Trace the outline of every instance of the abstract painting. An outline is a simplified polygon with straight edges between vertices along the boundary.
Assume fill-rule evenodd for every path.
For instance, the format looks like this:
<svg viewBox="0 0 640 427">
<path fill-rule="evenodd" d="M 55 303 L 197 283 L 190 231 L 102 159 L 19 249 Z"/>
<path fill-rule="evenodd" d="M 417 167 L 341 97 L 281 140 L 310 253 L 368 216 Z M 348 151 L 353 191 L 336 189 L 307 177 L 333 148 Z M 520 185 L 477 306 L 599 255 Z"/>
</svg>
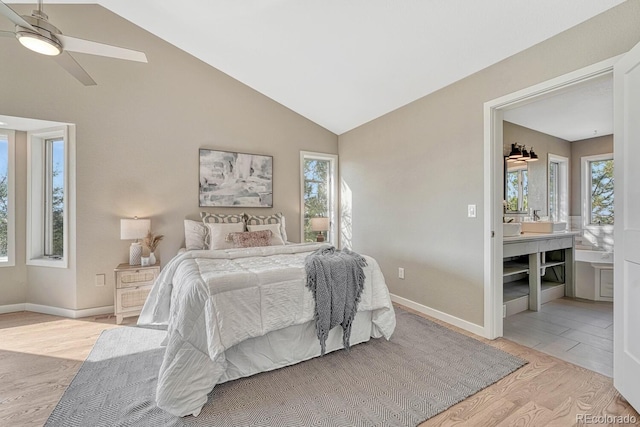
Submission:
<svg viewBox="0 0 640 427">
<path fill-rule="evenodd" d="M 199 207 L 273 207 L 273 157 L 269 156 L 204 149 L 199 149 Z"/>
</svg>

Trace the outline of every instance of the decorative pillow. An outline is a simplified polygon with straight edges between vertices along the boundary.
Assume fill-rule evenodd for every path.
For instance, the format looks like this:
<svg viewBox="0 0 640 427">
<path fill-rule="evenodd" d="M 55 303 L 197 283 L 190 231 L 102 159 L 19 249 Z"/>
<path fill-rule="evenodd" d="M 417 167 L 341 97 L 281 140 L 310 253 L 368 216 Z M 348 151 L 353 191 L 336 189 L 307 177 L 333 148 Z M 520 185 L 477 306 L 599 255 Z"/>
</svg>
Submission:
<svg viewBox="0 0 640 427">
<path fill-rule="evenodd" d="M 208 223 L 204 225 L 208 228 L 210 238 L 209 241 L 209 249 L 215 250 L 216 249 L 230 249 L 234 247 L 233 243 L 227 241 L 227 236 L 231 233 L 244 231 L 244 223 Z"/>
<path fill-rule="evenodd" d="M 248 225 L 247 227 L 249 232 L 268 230 L 272 232 L 270 246 L 285 245 L 285 243 L 281 237 L 280 224 L 266 224 L 264 225 Z"/>
<path fill-rule="evenodd" d="M 272 215 L 256 215 L 246 214 L 245 218 L 247 226 L 252 225 L 280 224 L 280 234 L 284 242 L 287 242 L 287 238 L 285 222 L 285 216 L 281 213 L 277 213 Z"/>
<path fill-rule="evenodd" d="M 258 247 L 265 246 L 269 246 L 271 242 L 272 235 L 273 233 L 269 230 L 263 230 L 261 231 L 239 232 L 234 232 L 229 234 L 228 238 L 233 242 L 233 247 L 238 248 Z"/>
<path fill-rule="evenodd" d="M 206 238 L 208 231 L 207 227 L 201 222 L 190 220 L 184 220 L 185 242 L 185 246 L 187 250 L 195 250 L 208 249 L 208 242 Z"/>
<path fill-rule="evenodd" d="M 242 223 L 244 226 L 244 213 L 234 214 L 221 214 L 205 212 L 200 213 L 203 224 L 214 223 Z M 210 229 L 206 228 L 205 242 L 209 243 L 211 239 L 209 235 L 209 230 Z M 243 231 L 246 229 L 244 228 L 239 231 Z"/>
<path fill-rule="evenodd" d="M 244 223 L 244 213 L 234 214 L 220 214 L 205 212 L 200 213 L 203 223 Z"/>
</svg>

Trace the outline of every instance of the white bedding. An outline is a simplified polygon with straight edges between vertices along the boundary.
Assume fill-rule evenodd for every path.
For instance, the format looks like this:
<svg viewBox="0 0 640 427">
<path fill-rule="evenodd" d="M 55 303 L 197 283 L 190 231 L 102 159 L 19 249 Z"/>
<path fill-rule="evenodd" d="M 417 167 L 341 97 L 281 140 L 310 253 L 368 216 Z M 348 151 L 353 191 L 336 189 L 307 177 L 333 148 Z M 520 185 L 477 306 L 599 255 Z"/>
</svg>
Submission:
<svg viewBox="0 0 640 427">
<path fill-rule="evenodd" d="M 177 416 L 198 415 L 215 384 L 269 369 L 273 369 L 313 357 L 321 351 L 313 329 L 314 302 L 312 294 L 305 286 L 304 260 L 309 253 L 326 245 L 322 244 L 294 244 L 292 245 L 210 251 L 189 251 L 178 255 L 164 268 L 150 293 L 138 321 L 138 325 L 167 325 L 166 351 L 159 375 L 156 399 L 159 407 Z M 395 327 L 395 316 L 383 276 L 375 260 L 365 256 L 368 266 L 364 268 L 366 279 L 352 333 L 352 343 L 365 341 L 370 337 L 390 337 Z M 342 328 L 334 328 L 328 342 L 328 351 L 341 348 Z M 292 349 L 291 338 L 297 343 Z"/>
</svg>

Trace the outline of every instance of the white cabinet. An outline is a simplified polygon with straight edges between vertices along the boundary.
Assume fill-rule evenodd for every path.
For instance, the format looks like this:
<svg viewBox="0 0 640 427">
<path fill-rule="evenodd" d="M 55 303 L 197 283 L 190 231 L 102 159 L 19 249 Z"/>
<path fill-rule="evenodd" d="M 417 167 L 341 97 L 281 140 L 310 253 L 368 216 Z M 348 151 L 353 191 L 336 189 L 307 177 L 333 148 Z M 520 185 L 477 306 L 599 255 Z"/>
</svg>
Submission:
<svg viewBox="0 0 640 427">
<path fill-rule="evenodd" d="M 114 271 L 115 275 L 115 307 L 116 323 L 121 324 L 124 317 L 138 316 L 153 285 L 160 272 L 160 267 L 158 264 L 151 266 L 132 266 L 125 263 L 117 266 Z"/>
</svg>

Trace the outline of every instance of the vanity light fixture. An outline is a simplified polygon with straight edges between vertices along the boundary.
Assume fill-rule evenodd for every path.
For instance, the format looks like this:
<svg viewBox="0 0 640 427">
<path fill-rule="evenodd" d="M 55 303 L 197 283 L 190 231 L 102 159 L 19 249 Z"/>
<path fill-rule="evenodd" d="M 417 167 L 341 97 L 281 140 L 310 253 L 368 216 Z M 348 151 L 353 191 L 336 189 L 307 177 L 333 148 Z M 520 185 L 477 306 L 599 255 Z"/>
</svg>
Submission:
<svg viewBox="0 0 640 427">
<path fill-rule="evenodd" d="M 518 143 L 513 143 L 511 144 L 512 146 L 511 151 L 508 156 L 510 160 L 511 159 L 517 159 L 521 158 L 523 153 L 522 152 L 520 148 L 517 144 Z"/>
<path fill-rule="evenodd" d="M 539 159 L 537 154 L 533 151 L 533 147 L 532 146 L 529 152 L 529 156 L 531 156 L 527 159 L 525 160 L 528 162 L 538 161 Z"/>
<path fill-rule="evenodd" d="M 530 155 L 528 151 L 527 151 L 525 146 L 523 145 L 521 149 L 522 155 L 522 156 L 519 160 L 527 161 L 530 159 Z"/>
</svg>

